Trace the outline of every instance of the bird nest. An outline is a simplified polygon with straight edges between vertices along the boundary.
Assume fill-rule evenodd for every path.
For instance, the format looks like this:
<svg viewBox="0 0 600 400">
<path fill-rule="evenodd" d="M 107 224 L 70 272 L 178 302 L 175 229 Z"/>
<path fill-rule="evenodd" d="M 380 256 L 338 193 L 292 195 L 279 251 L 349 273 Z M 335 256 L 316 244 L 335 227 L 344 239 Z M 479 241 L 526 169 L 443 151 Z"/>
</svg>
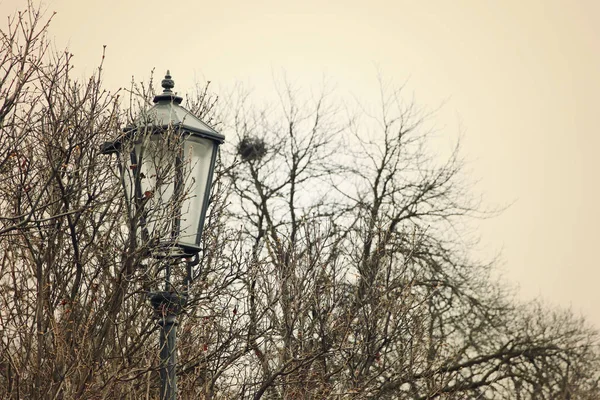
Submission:
<svg viewBox="0 0 600 400">
<path fill-rule="evenodd" d="M 267 147 L 265 142 L 263 139 L 255 137 L 245 137 L 237 144 L 237 151 L 241 158 L 245 161 L 252 161 L 261 159 L 267 152 Z"/>
</svg>

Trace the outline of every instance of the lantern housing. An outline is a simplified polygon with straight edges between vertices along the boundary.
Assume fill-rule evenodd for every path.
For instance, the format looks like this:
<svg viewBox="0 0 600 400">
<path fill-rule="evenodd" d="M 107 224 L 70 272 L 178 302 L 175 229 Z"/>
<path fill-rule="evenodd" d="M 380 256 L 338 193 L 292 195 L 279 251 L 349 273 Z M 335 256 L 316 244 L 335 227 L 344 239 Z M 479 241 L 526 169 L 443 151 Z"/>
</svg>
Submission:
<svg viewBox="0 0 600 400">
<path fill-rule="evenodd" d="M 151 246 L 152 250 L 159 253 L 171 251 L 175 248 L 184 255 L 193 255 L 199 252 L 202 232 L 208 205 L 213 174 L 219 145 L 225 140 L 223 136 L 180 105 L 183 98 L 173 93 L 174 83 L 168 70 L 162 83 L 163 93 L 154 97 L 154 106 L 139 115 L 134 124 L 126 128 L 123 143 L 113 143 L 105 146 L 105 152 L 120 151 L 125 158 L 125 167 L 122 173 L 123 182 L 131 210 L 138 222 L 137 230 L 138 240 Z"/>
</svg>

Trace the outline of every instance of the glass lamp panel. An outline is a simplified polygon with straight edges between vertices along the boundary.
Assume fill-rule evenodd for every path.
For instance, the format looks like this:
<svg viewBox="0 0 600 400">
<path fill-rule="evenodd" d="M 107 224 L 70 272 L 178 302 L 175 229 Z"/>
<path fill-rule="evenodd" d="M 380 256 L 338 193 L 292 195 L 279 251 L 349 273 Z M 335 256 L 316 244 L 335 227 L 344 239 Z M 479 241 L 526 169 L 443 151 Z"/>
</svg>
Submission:
<svg viewBox="0 0 600 400">
<path fill-rule="evenodd" d="M 206 206 L 205 199 L 210 189 L 207 185 L 213 162 L 215 142 L 209 139 L 189 135 L 186 139 L 183 146 L 183 155 L 182 160 L 184 169 L 183 178 L 184 182 L 179 237 L 179 243 L 186 245 L 198 246 L 200 241 L 200 227 L 201 219 L 204 213 L 203 208 Z"/>
<path fill-rule="evenodd" d="M 177 152 L 177 144 L 172 143 L 160 134 L 152 134 L 141 139 L 135 146 L 135 155 L 137 159 L 137 166 L 131 170 L 135 173 L 138 168 L 140 174 L 135 176 L 139 178 L 136 182 L 135 198 L 137 207 L 143 207 L 142 219 L 140 223 L 142 232 L 151 242 L 170 242 L 173 229 L 173 220 L 172 216 L 176 214 L 177 207 L 174 192 L 176 175 L 175 170 L 175 161 Z"/>
<path fill-rule="evenodd" d="M 133 202 L 135 197 L 134 198 L 135 188 L 135 167 L 137 163 L 135 152 L 127 152 L 125 156 L 124 165 L 124 169 L 122 173 L 123 184 L 126 196 L 129 202 Z"/>
</svg>

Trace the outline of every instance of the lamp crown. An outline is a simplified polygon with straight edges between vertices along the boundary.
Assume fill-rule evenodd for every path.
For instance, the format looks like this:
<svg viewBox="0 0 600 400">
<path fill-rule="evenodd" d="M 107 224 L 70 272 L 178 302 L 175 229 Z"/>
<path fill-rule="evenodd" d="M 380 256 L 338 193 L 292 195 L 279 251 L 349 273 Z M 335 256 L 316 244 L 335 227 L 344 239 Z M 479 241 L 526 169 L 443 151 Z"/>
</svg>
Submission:
<svg viewBox="0 0 600 400">
<path fill-rule="evenodd" d="M 171 76 L 168 69 L 164 78 L 161 83 L 163 89 L 163 93 L 155 96 L 154 99 L 154 103 L 163 102 L 171 102 L 178 105 L 182 102 L 183 98 L 175 94 L 172 90 L 174 87 L 174 81 Z"/>
<path fill-rule="evenodd" d="M 165 77 L 162 81 L 161 84 L 164 90 L 163 93 L 166 94 L 171 94 L 174 87 L 174 81 L 171 76 L 169 70 L 167 70 Z"/>
</svg>

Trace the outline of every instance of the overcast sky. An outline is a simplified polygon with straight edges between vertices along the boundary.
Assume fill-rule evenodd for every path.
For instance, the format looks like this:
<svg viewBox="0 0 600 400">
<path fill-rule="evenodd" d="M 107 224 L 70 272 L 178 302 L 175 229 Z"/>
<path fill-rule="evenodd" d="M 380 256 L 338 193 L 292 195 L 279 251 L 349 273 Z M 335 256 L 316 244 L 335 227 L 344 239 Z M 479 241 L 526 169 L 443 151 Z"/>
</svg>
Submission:
<svg viewBox="0 0 600 400">
<path fill-rule="evenodd" d="M 537 297 L 587 315 L 600 328 L 600 270 L 598 261 L 600 212 L 599 192 L 600 144 L 598 129 L 600 81 L 600 1 L 506 0 L 387 1 L 313 0 L 291 1 L 113 0 L 43 0 L 45 9 L 57 12 L 50 29 L 58 49 L 68 47 L 75 56 L 76 73 L 91 74 L 101 59 L 103 45 L 107 45 L 105 84 L 112 89 L 128 85 L 133 74 L 138 80 L 147 78 L 152 67 L 161 75 L 170 68 L 180 93 L 191 89 L 194 83 L 206 79 L 225 89 L 237 81 L 248 82 L 259 91 L 272 85 L 272 73 L 283 69 L 299 84 L 318 84 L 325 73 L 340 89 L 368 100 L 377 87 L 377 71 L 400 84 L 405 82 L 419 105 L 434 108 L 444 103 L 434 122 L 451 141 L 462 131 L 463 149 L 478 190 L 489 206 L 512 204 L 502 215 L 479 224 L 482 254 L 492 256 L 502 249 L 502 265 L 507 281 L 520 286 L 520 296 L 526 299 Z M 25 0 L 0 0 L 0 13 L 4 18 L 26 4 Z"/>
</svg>

